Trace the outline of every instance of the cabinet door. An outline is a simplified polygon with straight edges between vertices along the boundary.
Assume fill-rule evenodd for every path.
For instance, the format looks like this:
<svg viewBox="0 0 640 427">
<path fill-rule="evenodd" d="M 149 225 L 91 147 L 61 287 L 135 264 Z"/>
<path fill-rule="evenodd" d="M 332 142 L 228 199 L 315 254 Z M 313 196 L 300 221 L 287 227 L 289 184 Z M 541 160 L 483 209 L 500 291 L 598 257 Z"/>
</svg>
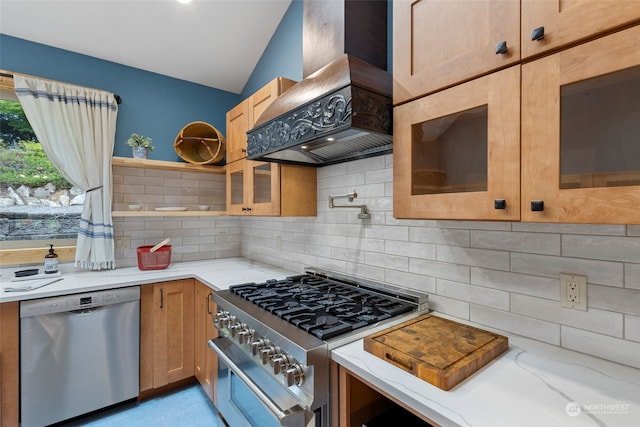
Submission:
<svg viewBox="0 0 640 427">
<path fill-rule="evenodd" d="M 522 126 L 522 220 L 529 221 L 640 224 L 640 145 L 637 140 L 640 133 L 639 97 L 640 91 L 640 25 L 523 65 L 522 84 L 523 97 Z"/>
<path fill-rule="evenodd" d="M 249 112 L 249 101 L 245 100 L 226 113 L 226 160 L 227 164 L 246 157 L 247 139 L 246 133 L 252 123 Z"/>
<path fill-rule="evenodd" d="M 280 199 L 281 195 L 280 188 L 280 164 L 271 162 L 247 161 L 247 167 L 246 172 L 247 184 L 246 184 L 249 213 L 255 215 L 274 215 L 276 216 L 280 214 Z"/>
<path fill-rule="evenodd" d="M 522 0 L 522 58 L 528 57 L 590 38 L 615 29 L 640 21 L 640 1 L 634 0 L 622 0 L 618 1 L 606 0 Z M 532 40 L 534 30 L 538 30 L 544 28 L 544 38 L 540 40 Z"/>
<path fill-rule="evenodd" d="M 520 216 L 520 166 L 520 66 L 518 65 L 442 91 L 394 108 L 394 217 L 399 218 L 413 218 L 487 220 L 518 220 Z"/>
<path fill-rule="evenodd" d="M 213 401 L 215 382 L 215 376 L 217 372 L 217 359 L 208 346 L 208 341 L 217 336 L 217 331 L 212 322 L 212 314 L 215 313 L 216 305 L 213 301 L 213 291 L 207 286 L 197 281 L 195 283 L 195 319 L 194 332 L 195 340 L 194 344 L 195 352 L 194 357 L 195 361 L 194 368 L 196 377 L 207 395 Z"/>
<path fill-rule="evenodd" d="M 248 129 L 252 128 L 269 105 L 281 94 L 297 82 L 280 77 L 278 77 L 257 91 L 249 97 L 249 115 L 250 119 Z"/>
<path fill-rule="evenodd" d="M 0 426 L 8 426 L 6 427 L 18 426 L 19 412 L 19 302 L 7 302 L 0 304 Z"/>
<path fill-rule="evenodd" d="M 438 1 L 426 0 L 395 0 L 393 6 L 393 102 L 398 104 L 512 64 L 520 60 L 520 2 L 511 0 Z M 503 54 L 496 53 L 497 45 L 505 41 L 507 49 Z"/>
<path fill-rule="evenodd" d="M 143 286 L 141 290 L 141 359 L 140 386 L 141 392 L 159 388 L 194 375 L 194 279 L 183 279 L 147 285 Z"/>
<path fill-rule="evenodd" d="M 240 215 L 245 213 L 248 205 L 246 185 L 246 158 L 226 165 L 226 206 L 227 214 L 232 215 Z"/>
</svg>

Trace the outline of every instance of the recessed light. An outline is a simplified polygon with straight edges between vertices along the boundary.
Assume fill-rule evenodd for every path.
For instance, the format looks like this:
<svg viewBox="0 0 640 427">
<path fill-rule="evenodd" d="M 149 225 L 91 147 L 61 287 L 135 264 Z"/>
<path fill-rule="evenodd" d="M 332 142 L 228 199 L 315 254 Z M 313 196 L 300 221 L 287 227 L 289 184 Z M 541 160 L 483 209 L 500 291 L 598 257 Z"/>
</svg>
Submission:
<svg viewBox="0 0 640 427">
<path fill-rule="evenodd" d="M 187 4 L 191 2 L 191 0 L 176 0 L 179 2 L 183 4 Z"/>
<path fill-rule="evenodd" d="M 328 136 L 327 141 L 334 141 L 334 138 L 333 137 L 329 137 Z"/>
</svg>

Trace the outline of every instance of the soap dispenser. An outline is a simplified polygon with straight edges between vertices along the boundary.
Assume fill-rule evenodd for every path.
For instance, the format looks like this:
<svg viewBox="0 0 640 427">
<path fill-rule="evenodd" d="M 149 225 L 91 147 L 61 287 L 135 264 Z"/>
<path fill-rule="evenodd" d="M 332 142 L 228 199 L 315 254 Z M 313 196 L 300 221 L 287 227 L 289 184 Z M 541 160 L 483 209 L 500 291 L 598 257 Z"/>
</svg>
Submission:
<svg viewBox="0 0 640 427">
<path fill-rule="evenodd" d="M 53 248 L 53 244 L 50 244 L 50 248 L 47 255 L 45 255 L 44 264 L 44 273 L 47 274 L 58 273 L 58 256 L 55 252 Z"/>
</svg>

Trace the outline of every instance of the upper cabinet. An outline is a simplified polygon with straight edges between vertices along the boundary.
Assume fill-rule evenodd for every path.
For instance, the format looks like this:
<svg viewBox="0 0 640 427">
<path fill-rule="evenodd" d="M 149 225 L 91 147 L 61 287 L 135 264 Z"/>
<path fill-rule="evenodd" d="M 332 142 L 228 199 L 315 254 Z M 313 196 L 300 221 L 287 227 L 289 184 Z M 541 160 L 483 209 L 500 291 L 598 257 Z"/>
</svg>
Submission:
<svg viewBox="0 0 640 427">
<path fill-rule="evenodd" d="M 438 218 L 512 220 L 519 220 L 520 110 L 520 65 L 511 67 L 394 108 L 394 216 L 398 218 Z"/>
<path fill-rule="evenodd" d="M 640 21 L 640 1 L 632 0 L 613 1 L 609 0 L 521 0 L 522 44 L 522 57 L 525 58 L 575 43 Z"/>
<path fill-rule="evenodd" d="M 232 215 L 296 216 L 315 216 L 317 212 L 317 178 L 316 169 L 312 167 L 248 160 L 244 159 L 227 165 L 227 214 Z"/>
<path fill-rule="evenodd" d="M 535 15 L 546 21 L 534 25 L 545 28 L 544 38 L 534 42 L 539 50 L 525 52 L 525 44 L 533 43 L 522 36 L 523 59 L 515 58 L 516 65 L 475 68 L 476 62 L 458 63 L 456 53 L 461 52 L 454 36 L 448 46 L 429 29 L 422 28 L 424 22 L 445 21 L 457 35 L 488 19 L 487 11 L 500 4 L 509 9 L 514 1 L 434 2 L 417 1 L 394 1 L 394 71 L 401 70 L 394 88 L 401 102 L 394 107 L 394 216 L 404 218 L 629 224 L 640 224 L 640 160 L 638 95 L 640 91 L 640 24 L 628 26 L 633 22 L 640 23 L 640 1 L 566 1 L 522 0 L 522 32 L 530 35 L 529 19 Z M 465 21 L 466 13 L 475 8 L 479 22 Z M 426 63 L 430 72 L 420 75 L 416 72 Z M 420 58 L 438 54 L 440 58 L 425 62 Z M 444 50 L 451 52 L 450 61 L 443 55 Z M 445 10 L 454 17 L 446 20 Z"/>
<path fill-rule="evenodd" d="M 226 212 L 230 215 L 297 216 L 315 216 L 317 212 L 317 175 L 315 167 L 246 160 L 247 137 L 246 132 L 251 129 L 265 109 L 281 94 L 295 84 L 294 81 L 279 77 L 273 80 L 227 113 L 227 132 L 226 199 Z"/>
<path fill-rule="evenodd" d="M 640 143 L 640 25 L 522 65 L 522 220 L 585 223 L 616 223 L 629 224 L 640 223 Z"/>
<path fill-rule="evenodd" d="M 514 0 L 494 1 L 483 0 L 475 1 L 463 1 L 395 0 L 393 4 L 393 103 L 398 104 L 512 64 L 520 60 L 520 3 Z"/>
<path fill-rule="evenodd" d="M 251 129 L 257 120 L 264 111 L 271 103 L 276 98 L 296 83 L 295 81 L 280 77 L 278 77 L 260 89 L 228 112 L 226 116 L 226 162 L 230 163 L 246 157 L 247 153 L 247 137 L 246 132 Z"/>
</svg>

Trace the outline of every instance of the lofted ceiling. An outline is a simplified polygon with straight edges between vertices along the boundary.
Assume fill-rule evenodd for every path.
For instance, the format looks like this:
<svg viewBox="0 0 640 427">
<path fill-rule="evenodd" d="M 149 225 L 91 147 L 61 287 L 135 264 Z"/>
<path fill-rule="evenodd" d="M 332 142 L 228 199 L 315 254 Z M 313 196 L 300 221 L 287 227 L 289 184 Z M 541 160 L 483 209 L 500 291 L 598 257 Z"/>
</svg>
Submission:
<svg viewBox="0 0 640 427">
<path fill-rule="evenodd" d="M 193 0 L 187 4 L 172 0 L 0 0 L 0 33 L 106 60 L 235 93 L 240 93 L 290 4 L 292 0 Z"/>
</svg>

